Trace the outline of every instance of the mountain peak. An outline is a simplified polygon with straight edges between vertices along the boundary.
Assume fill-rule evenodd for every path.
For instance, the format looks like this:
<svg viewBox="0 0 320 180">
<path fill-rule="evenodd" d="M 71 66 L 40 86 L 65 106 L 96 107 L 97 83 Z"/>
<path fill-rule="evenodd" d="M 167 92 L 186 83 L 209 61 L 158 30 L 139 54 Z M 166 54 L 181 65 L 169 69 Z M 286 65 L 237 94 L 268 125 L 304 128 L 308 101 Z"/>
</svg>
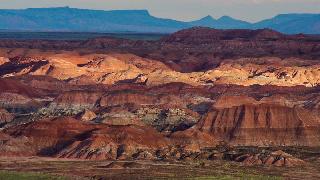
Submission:
<svg viewBox="0 0 320 180">
<path fill-rule="evenodd" d="M 223 20 L 221 21 L 229 20 L 233 20 L 235 19 L 229 16 L 225 16 L 227 15 L 221 17 L 217 20 Z"/>
<path fill-rule="evenodd" d="M 209 16 L 206 16 L 200 19 L 200 20 L 205 21 L 214 21 L 215 20 L 212 16 L 208 15 Z"/>
<path fill-rule="evenodd" d="M 283 33 L 294 34 L 298 33 L 319 34 L 320 30 L 319 26 L 320 14 L 280 14 L 270 19 L 268 19 L 254 23 L 244 21 L 228 16 L 223 16 L 219 18 L 215 18 L 209 15 L 197 20 L 187 22 L 164 18 L 159 18 L 152 15 L 146 9 L 136 10 L 105 10 L 83 9 L 66 6 L 64 7 L 34 8 L 20 9 L 0 9 L 0 29 L 6 30 L 39 31 L 77 31 L 110 32 L 125 32 L 129 31 L 136 32 L 150 32 L 171 33 L 179 30 L 196 26 L 209 27 L 219 29 L 256 29 L 271 28 Z"/>
</svg>

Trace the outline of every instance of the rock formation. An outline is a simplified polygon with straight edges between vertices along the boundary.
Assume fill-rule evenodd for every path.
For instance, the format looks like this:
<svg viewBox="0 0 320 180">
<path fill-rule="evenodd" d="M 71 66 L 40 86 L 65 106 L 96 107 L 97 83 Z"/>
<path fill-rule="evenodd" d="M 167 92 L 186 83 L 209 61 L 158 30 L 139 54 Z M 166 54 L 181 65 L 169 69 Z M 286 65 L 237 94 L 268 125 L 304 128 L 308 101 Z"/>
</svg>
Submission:
<svg viewBox="0 0 320 180">
<path fill-rule="evenodd" d="M 212 143 L 227 142 L 235 145 L 246 146 L 274 146 L 278 145 L 285 146 L 315 146 L 320 145 L 318 129 L 320 125 L 320 118 L 318 114 L 301 107 L 292 104 L 287 100 L 283 99 L 280 104 L 273 100 L 268 100 L 273 98 L 264 98 L 257 102 L 254 98 L 243 96 L 224 96 L 218 99 L 210 111 L 192 128 L 185 132 L 188 138 L 190 133 L 192 134 L 198 131 L 212 137 Z M 197 135 L 194 140 L 199 141 Z"/>
<path fill-rule="evenodd" d="M 234 159 L 235 161 L 240 162 L 246 166 L 260 165 L 275 166 L 284 166 L 288 167 L 297 166 L 302 166 L 306 165 L 306 162 L 300 159 L 296 158 L 291 155 L 280 150 L 269 153 L 249 154 L 240 155 Z"/>
<path fill-rule="evenodd" d="M 247 86 L 257 84 L 262 85 L 295 86 L 299 85 L 308 86 L 317 86 L 319 82 L 319 63 L 315 60 L 319 59 L 319 45 L 317 36 L 306 36 L 300 37 L 292 35 L 286 35 L 270 30 L 218 30 L 206 28 L 193 28 L 180 31 L 158 41 L 146 42 L 105 38 L 89 40 L 85 42 L 60 42 L 61 46 L 58 41 L 51 42 L 45 41 L 40 42 L 30 41 L 5 41 L 0 44 L 0 56 L 3 62 L 0 67 L 2 77 L 6 77 L 22 75 L 44 75 L 78 84 L 101 83 L 106 84 L 129 83 L 156 85 L 173 82 L 181 82 L 193 85 L 234 84 Z M 19 50 L 9 50 L 4 47 L 17 48 L 27 48 L 23 51 Z M 69 51 L 56 52 L 60 48 Z M 101 54 L 101 48 L 106 52 Z M 112 47 L 120 47 L 115 49 Z"/>
<path fill-rule="evenodd" d="M 251 146 L 273 147 L 300 146 L 315 147 L 320 145 L 320 98 L 319 36 L 309 36 L 285 35 L 269 30 L 217 30 L 205 28 L 193 28 L 175 33 L 158 41 L 138 41 L 110 38 L 99 38 L 82 41 L 24 41 L 4 40 L 0 42 L 0 118 L 1 124 L 0 141 L 0 155 L 5 156 L 44 156 L 66 158 L 127 160 L 132 159 L 167 160 L 226 160 L 228 151 L 213 152 L 209 150 L 223 144 L 234 147 Z M 279 166 L 299 165 L 303 162 L 283 152 L 271 153 L 247 152 L 235 154 L 230 160 L 250 165 L 265 164 Z"/>
<path fill-rule="evenodd" d="M 1 153 L 9 155 L 18 155 L 22 156 L 29 155 L 52 155 L 62 157 L 92 159 L 114 159 L 123 154 L 124 153 L 132 154 L 138 149 L 154 150 L 166 146 L 168 142 L 168 140 L 154 130 L 146 127 L 132 126 L 115 126 L 86 124 L 85 122 L 77 121 L 76 119 L 65 117 L 67 118 L 61 118 L 47 119 L 3 131 L 8 135 L 1 140 L 6 142 L 1 147 Z M 144 135 L 148 133 L 148 137 Z"/>
<path fill-rule="evenodd" d="M 4 109 L 0 109 L 0 122 L 1 124 L 11 122 L 14 118 L 14 116 L 8 112 L 8 111 Z"/>
<path fill-rule="evenodd" d="M 87 109 L 84 110 L 84 111 L 78 114 L 77 114 L 76 118 L 83 121 L 91 121 L 95 119 L 97 117 L 95 113 Z"/>
</svg>

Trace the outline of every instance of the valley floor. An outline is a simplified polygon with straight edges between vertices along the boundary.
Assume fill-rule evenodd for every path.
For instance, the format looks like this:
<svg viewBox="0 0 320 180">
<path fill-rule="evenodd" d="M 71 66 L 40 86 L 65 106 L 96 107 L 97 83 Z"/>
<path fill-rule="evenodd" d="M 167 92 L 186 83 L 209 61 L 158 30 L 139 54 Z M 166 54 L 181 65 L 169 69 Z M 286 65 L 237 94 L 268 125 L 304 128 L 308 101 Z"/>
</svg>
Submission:
<svg viewBox="0 0 320 180">
<path fill-rule="evenodd" d="M 320 160 L 309 160 L 307 166 L 299 167 L 279 167 L 257 166 L 248 167 L 244 166 L 240 163 L 236 163 L 218 160 L 214 161 L 185 162 L 173 161 L 169 162 L 149 161 L 90 161 L 62 159 L 35 157 L 11 158 L 2 157 L 0 160 L 0 179 L 74 179 L 320 179 Z"/>
</svg>

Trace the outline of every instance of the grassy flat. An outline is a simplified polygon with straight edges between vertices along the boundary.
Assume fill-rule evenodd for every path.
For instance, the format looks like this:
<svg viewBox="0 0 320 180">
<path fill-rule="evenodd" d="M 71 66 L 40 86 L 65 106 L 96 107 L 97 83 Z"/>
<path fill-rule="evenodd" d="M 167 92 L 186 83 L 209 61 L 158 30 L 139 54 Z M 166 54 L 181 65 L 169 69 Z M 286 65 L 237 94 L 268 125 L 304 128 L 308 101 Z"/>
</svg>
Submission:
<svg viewBox="0 0 320 180">
<path fill-rule="evenodd" d="M 0 180 L 67 180 L 67 178 L 65 177 L 52 175 L 39 173 L 24 172 L 6 171 L 0 171 Z"/>
</svg>

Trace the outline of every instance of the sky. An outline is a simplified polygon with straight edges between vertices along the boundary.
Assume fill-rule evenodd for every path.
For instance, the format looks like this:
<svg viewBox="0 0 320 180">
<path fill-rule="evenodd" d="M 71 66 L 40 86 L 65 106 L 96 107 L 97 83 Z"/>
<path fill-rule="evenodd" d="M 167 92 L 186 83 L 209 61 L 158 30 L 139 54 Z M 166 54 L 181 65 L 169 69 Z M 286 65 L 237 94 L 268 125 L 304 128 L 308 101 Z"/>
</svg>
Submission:
<svg viewBox="0 0 320 180">
<path fill-rule="evenodd" d="M 152 15 L 157 17 L 168 18 L 185 21 L 195 20 L 205 16 L 210 15 L 216 18 L 226 15 L 236 18 L 252 22 L 256 22 L 260 20 L 270 18 L 278 14 L 291 13 L 320 13 L 320 0 L 0 0 L 0 9 L 16 9 L 36 7 L 57 7 L 68 6 L 77 8 L 90 9 L 110 10 L 125 9 L 147 9 Z"/>
</svg>

